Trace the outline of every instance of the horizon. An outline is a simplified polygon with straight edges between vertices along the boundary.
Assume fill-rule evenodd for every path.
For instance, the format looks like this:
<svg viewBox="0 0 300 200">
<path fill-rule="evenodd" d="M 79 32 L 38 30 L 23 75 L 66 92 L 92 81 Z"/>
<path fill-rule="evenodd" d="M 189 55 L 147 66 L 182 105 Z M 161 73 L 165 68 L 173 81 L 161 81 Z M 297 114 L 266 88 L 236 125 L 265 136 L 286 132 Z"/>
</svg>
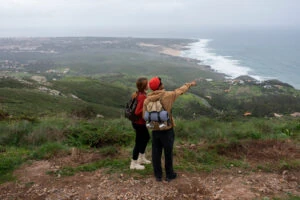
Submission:
<svg viewBox="0 0 300 200">
<path fill-rule="evenodd" d="M 101 37 L 106 38 L 104 37 L 111 38 L 140 38 L 173 39 L 201 39 L 210 38 L 217 35 L 229 35 L 235 33 L 245 33 L 249 34 L 250 33 L 254 34 L 261 33 L 265 33 L 267 32 L 274 35 L 279 35 L 283 33 L 293 33 L 293 31 L 296 35 L 300 31 L 300 27 L 280 27 L 276 26 L 272 27 L 262 27 L 258 26 L 254 27 L 243 27 L 239 26 L 235 27 L 227 26 L 221 26 L 217 27 L 205 27 L 200 29 L 196 29 L 188 31 L 177 31 L 177 33 L 170 34 L 162 32 L 160 33 L 152 33 L 150 34 L 137 32 L 135 33 L 124 33 L 126 32 L 115 34 L 104 34 L 99 31 L 95 30 L 91 31 L 87 34 L 51 34 L 51 32 L 47 34 L 24 34 L 23 32 L 20 34 L 14 34 L 6 35 L 0 32 L 0 38 L 53 38 L 74 37 L 72 38 L 81 37 Z"/>
</svg>

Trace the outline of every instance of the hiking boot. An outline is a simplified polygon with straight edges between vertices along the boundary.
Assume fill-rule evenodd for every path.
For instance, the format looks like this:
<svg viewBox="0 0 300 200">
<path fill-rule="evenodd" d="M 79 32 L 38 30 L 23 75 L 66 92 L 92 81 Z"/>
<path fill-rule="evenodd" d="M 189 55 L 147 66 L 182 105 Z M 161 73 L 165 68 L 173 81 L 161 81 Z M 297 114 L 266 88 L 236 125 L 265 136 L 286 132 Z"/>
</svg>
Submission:
<svg viewBox="0 0 300 200">
<path fill-rule="evenodd" d="M 159 182 L 163 181 L 162 180 L 162 178 L 160 177 L 156 177 L 156 181 Z"/>
<path fill-rule="evenodd" d="M 143 170 L 146 168 L 144 166 L 139 164 L 137 161 L 138 160 L 131 160 L 130 169 Z"/>
<path fill-rule="evenodd" d="M 177 177 L 177 173 L 173 173 L 171 176 L 167 176 L 166 179 L 167 182 L 169 182 Z"/>
<path fill-rule="evenodd" d="M 137 162 L 140 164 L 151 164 L 151 161 L 150 161 L 145 158 L 145 154 L 141 154 L 140 152 Z"/>
</svg>

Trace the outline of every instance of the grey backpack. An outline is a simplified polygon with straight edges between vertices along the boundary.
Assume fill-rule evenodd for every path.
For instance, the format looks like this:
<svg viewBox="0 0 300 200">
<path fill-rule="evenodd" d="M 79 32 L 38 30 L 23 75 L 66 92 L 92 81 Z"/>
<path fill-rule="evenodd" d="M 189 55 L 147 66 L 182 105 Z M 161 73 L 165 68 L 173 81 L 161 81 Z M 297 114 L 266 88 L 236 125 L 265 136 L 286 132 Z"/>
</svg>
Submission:
<svg viewBox="0 0 300 200">
<path fill-rule="evenodd" d="M 151 102 L 150 102 L 146 105 L 146 109 L 144 113 L 144 119 L 146 122 L 146 124 L 147 128 L 151 129 L 160 130 L 165 130 L 170 123 L 170 120 L 168 112 L 164 109 L 159 98 L 159 100 Z"/>
</svg>

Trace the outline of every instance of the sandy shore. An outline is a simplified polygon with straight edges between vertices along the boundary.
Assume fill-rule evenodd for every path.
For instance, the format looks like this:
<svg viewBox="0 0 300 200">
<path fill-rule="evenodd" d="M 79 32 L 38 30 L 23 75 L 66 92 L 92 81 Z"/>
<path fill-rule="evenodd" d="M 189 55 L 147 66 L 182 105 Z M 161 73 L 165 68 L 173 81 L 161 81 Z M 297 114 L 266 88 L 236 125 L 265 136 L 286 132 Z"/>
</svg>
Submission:
<svg viewBox="0 0 300 200">
<path fill-rule="evenodd" d="M 148 43 L 139 43 L 138 45 L 140 46 L 154 48 L 158 48 L 160 53 L 172 56 L 180 56 L 181 52 L 181 50 L 183 47 L 184 46 L 177 45 L 172 48 L 159 45 L 152 44 Z"/>
<path fill-rule="evenodd" d="M 181 51 L 177 49 L 172 48 L 168 48 L 164 47 L 162 51 L 159 52 L 165 54 L 172 56 L 180 56 L 181 55 Z"/>
</svg>

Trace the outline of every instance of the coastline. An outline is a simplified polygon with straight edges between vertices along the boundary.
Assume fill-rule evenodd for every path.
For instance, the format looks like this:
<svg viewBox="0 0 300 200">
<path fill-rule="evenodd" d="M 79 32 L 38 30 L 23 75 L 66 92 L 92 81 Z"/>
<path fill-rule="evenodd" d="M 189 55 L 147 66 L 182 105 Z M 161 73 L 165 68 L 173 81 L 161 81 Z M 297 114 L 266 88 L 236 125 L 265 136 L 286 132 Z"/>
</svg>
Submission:
<svg viewBox="0 0 300 200">
<path fill-rule="evenodd" d="M 180 57 L 181 53 L 181 50 L 177 49 L 164 47 L 163 50 L 160 51 L 160 53 L 172 56 Z"/>
<path fill-rule="evenodd" d="M 246 73 L 235 77 L 231 77 L 231 76 L 223 72 L 219 72 L 210 65 L 200 64 L 201 60 L 194 58 L 189 57 L 183 54 L 184 51 L 191 50 L 191 44 L 197 43 L 198 42 L 193 42 L 186 45 L 179 45 L 173 48 L 161 46 L 162 50 L 161 49 L 160 53 L 171 56 L 175 57 L 179 57 L 184 59 L 189 62 L 193 60 L 201 69 L 210 71 L 219 75 L 223 76 L 225 80 L 234 82 L 237 81 L 241 83 L 245 83 L 245 82 L 265 85 L 266 88 L 270 87 L 270 85 L 272 85 L 278 88 L 282 87 L 283 86 L 290 87 L 296 90 L 299 90 L 292 85 L 288 83 L 282 81 L 278 79 L 259 79 L 258 76 L 252 76 Z"/>
<path fill-rule="evenodd" d="M 260 84 L 283 85 L 298 90 L 300 89 L 295 87 L 297 86 L 277 78 L 265 77 L 258 75 L 251 75 L 252 68 L 241 66 L 237 60 L 230 59 L 225 56 L 216 55 L 207 51 L 206 52 L 207 47 L 207 43 L 211 41 L 210 39 L 201 39 L 190 43 L 177 49 L 173 49 L 174 52 L 179 51 L 175 53 L 170 53 L 166 50 L 164 53 L 171 56 L 178 56 L 185 59 L 189 60 L 193 60 L 197 62 L 197 63 L 201 68 L 205 67 L 206 69 L 218 74 L 222 74 L 226 80 L 239 80 L 249 82 L 255 82 L 256 84 Z M 197 55 L 202 53 L 209 58 L 214 57 L 219 59 L 215 66 L 207 63 L 202 63 L 206 61 L 201 59 L 201 56 Z M 196 49 L 192 49 L 194 44 Z M 201 50 L 197 49 L 200 45 Z M 196 51 L 196 57 L 195 52 L 192 51 Z"/>
<path fill-rule="evenodd" d="M 172 47 L 168 47 L 161 45 L 157 45 L 149 43 L 138 43 L 138 45 L 142 47 L 157 48 L 159 52 L 160 53 L 168 55 L 173 56 L 179 57 L 181 54 L 181 48 L 183 48 L 183 46 L 179 45 L 175 46 L 177 47 L 170 48 Z"/>
<path fill-rule="evenodd" d="M 210 65 L 203 64 L 202 65 L 201 60 L 193 58 L 188 57 L 183 55 L 182 52 L 190 49 L 190 44 L 197 42 L 197 40 L 192 40 L 191 38 L 190 42 L 180 43 L 173 44 L 169 46 L 164 44 L 142 43 L 144 42 L 137 43 L 138 46 L 150 49 L 152 49 L 157 52 L 161 54 L 184 60 L 186 62 L 192 63 L 195 67 L 201 70 L 211 73 L 208 79 L 212 78 L 218 80 L 226 80 L 226 74 L 218 72 L 211 67 Z"/>
</svg>

